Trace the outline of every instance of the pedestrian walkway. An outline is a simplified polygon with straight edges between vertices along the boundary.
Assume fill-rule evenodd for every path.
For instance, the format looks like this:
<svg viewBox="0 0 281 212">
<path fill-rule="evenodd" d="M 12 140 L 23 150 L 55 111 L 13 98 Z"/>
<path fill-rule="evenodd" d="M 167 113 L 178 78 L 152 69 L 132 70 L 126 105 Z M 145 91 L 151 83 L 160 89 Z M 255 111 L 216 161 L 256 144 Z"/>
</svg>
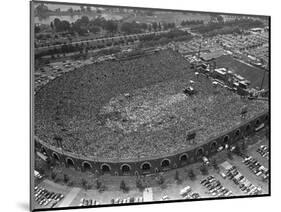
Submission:
<svg viewBox="0 0 281 212">
<path fill-rule="evenodd" d="M 150 188 L 146 188 L 143 192 L 144 203 L 145 202 L 153 201 L 153 191 L 151 187 Z"/>
<path fill-rule="evenodd" d="M 78 194 L 80 192 L 81 188 L 76 188 L 76 187 L 70 190 L 70 191 L 65 197 L 61 203 L 58 207 L 68 207 Z"/>
</svg>

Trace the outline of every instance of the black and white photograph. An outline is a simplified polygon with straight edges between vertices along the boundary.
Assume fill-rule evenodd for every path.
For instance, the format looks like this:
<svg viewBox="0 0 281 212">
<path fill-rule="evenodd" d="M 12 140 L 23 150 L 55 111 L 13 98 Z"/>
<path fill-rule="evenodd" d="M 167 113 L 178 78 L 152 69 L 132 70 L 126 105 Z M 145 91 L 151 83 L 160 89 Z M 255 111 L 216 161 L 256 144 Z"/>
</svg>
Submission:
<svg viewBox="0 0 281 212">
<path fill-rule="evenodd" d="M 87 208 L 109 206 L 138 205 L 152 203 L 181 202 L 240 198 L 244 197 L 271 196 L 271 128 L 270 124 L 271 80 L 270 50 L 271 16 L 265 15 L 247 14 L 185 10 L 159 9 L 153 8 L 43 1 L 30 1 L 30 37 L 31 65 L 30 78 L 31 112 L 30 116 L 31 126 L 31 184 L 30 202 L 32 211 Z"/>
</svg>

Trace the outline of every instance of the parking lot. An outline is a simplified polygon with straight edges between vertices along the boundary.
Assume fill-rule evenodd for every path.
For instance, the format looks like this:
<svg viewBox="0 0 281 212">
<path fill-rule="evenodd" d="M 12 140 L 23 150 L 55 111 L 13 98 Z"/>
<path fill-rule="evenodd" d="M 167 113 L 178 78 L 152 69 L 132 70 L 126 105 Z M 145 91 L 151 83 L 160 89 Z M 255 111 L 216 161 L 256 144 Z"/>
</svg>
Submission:
<svg viewBox="0 0 281 212">
<path fill-rule="evenodd" d="M 252 195 L 268 194 L 269 190 L 268 179 L 263 179 L 264 174 L 269 167 L 269 162 L 267 154 L 261 154 L 258 149 L 262 148 L 264 152 L 268 151 L 268 139 L 265 135 L 265 129 L 250 138 L 246 141 L 250 144 L 247 149 L 246 155 L 243 157 L 233 154 L 230 160 L 226 152 L 222 151 L 218 153 L 213 157 L 208 159 L 211 161 L 216 160 L 220 170 L 214 168 L 212 164 L 208 165 L 207 172 L 203 175 L 200 169 L 201 163 L 192 164 L 186 167 L 168 171 L 160 174 L 164 178 L 164 183 L 160 185 L 156 180 L 156 175 L 147 176 L 144 178 L 147 186 L 151 187 L 151 194 L 154 201 L 163 201 L 181 199 L 187 199 L 210 198 Z M 107 204 L 120 204 L 138 202 L 144 202 L 144 193 L 136 187 L 136 177 L 132 176 L 118 177 L 106 176 L 100 177 L 106 186 L 105 190 L 101 192 L 94 188 L 87 190 L 78 187 L 76 192 L 67 202 L 68 206 L 81 206 Z M 37 187 L 47 189 L 55 198 L 55 194 L 60 194 L 67 199 L 73 188 L 55 183 L 48 180 L 43 180 Z M 129 189 L 127 193 L 120 190 L 120 180 L 124 180 Z M 46 207 L 50 207 L 56 200 L 49 200 L 49 203 L 45 206 L 44 202 L 40 205 L 40 201 L 36 201 L 36 207 Z M 67 206 L 62 204 L 63 200 L 59 200 L 53 207 Z M 191 169 L 194 173 L 193 180 L 189 175 Z M 175 175 L 178 175 L 178 180 L 175 179 Z M 265 169 L 264 173 L 259 171 Z M 252 164 L 252 168 L 248 167 Z M 251 159 L 252 163 L 249 162 Z"/>
</svg>

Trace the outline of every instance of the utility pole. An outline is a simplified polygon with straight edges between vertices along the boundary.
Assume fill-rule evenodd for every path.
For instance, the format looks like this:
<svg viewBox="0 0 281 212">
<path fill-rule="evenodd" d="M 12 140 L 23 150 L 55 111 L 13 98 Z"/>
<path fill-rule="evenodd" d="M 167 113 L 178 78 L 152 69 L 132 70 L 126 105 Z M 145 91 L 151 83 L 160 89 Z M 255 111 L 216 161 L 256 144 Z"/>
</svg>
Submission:
<svg viewBox="0 0 281 212">
<path fill-rule="evenodd" d="M 265 68 L 264 71 L 263 76 L 260 88 L 260 91 L 262 89 L 264 81 L 266 70 Z"/>
</svg>

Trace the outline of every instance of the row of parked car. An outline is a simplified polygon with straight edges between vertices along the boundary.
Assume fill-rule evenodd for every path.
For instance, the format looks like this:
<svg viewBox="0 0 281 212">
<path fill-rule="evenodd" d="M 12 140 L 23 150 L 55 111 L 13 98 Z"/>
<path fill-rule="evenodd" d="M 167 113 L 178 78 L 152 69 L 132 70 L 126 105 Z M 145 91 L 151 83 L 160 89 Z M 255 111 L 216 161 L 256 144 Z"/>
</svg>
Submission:
<svg viewBox="0 0 281 212">
<path fill-rule="evenodd" d="M 130 197 L 123 199 L 121 198 L 111 199 L 111 204 L 119 204 L 134 203 L 142 202 L 144 201 L 143 197 Z"/>
<path fill-rule="evenodd" d="M 51 192 L 44 188 L 36 186 L 35 188 L 34 197 L 35 195 L 35 200 L 39 205 L 44 206 L 50 205 L 51 209 L 52 208 L 60 201 L 64 198 L 64 195 L 60 193 Z"/>
<path fill-rule="evenodd" d="M 227 178 L 231 180 L 238 186 L 239 186 L 240 190 L 244 192 L 245 194 L 252 195 L 257 195 L 261 193 L 262 192 L 261 188 L 254 185 L 246 178 L 239 172 L 235 166 L 232 166 L 231 168 L 227 170 L 226 174 Z"/>
<path fill-rule="evenodd" d="M 97 201 L 93 199 L 88 199 L 82 198 L 80 201 L 80 205 L 78 206 L 92 206 L 99 205 L 101 204 Z"/>
<path fill-rule="evenodd" d="M 38 179 L 42 179 L 43 177 L 43 175 L 38 172 L 39 171 L 34 170 L 34 177 Z"/>
<path fill-rule="evenodd" d="M 261 156 L 266 158 L 269 159 L 269 150 L 268 146 L 264 145 L 261 145 L 257 150 L 257 151 Z"/>
<path fill-rule="evenodd" d="M 217 197 L 228 197 L 232 195 L 233 193 L 229 189 L 224 187 L 219 180 L 218 180 L 213 176 L 211 175 L 201 180 L 200 184 L 206 187 L 209 191 L 212 196 Z"/>
<path fill-rule="evenodd" d="M 258 162 L 257 159 L 256 159 L 251 156 L 248 156 L 244 158 L 243 162 L 251 171 L 253 173 L 257 176 L 260 176 L 265 180 L 269 178 L 269 172 L 268 168 L 265 167 Z"/>
</svg>

